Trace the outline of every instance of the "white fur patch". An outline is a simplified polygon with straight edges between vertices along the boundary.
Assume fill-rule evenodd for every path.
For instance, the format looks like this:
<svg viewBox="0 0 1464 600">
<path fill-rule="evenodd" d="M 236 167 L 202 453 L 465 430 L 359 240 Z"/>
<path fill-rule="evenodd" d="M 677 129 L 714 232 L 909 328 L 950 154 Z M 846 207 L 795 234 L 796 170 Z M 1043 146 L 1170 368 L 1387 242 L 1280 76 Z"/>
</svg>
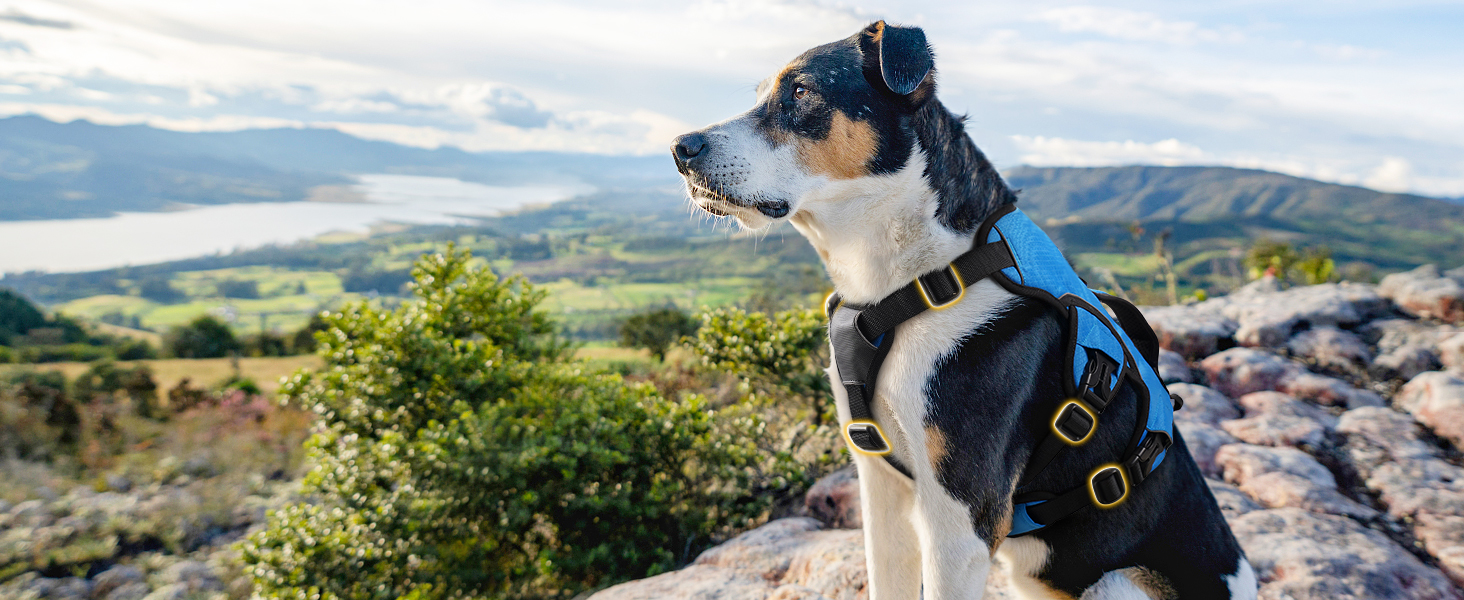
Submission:
<svg viewBox="0 0 1464 600">
<path fill-rule="evenodd" d="M 1239 560 L 1236 572 L 1232 575 L 1224 577 L 1232 600 L 1256 600 L 1258 592 L 1258 581 L 1253 569 L 1246 558 L 1242 556 Z"/>
<path fill-rule="evenodd" d="M 1122 571 L 1110 571 L 1082 594 L 1081 600 L 1155 600 L 1137 585 Z"/>
</svg>

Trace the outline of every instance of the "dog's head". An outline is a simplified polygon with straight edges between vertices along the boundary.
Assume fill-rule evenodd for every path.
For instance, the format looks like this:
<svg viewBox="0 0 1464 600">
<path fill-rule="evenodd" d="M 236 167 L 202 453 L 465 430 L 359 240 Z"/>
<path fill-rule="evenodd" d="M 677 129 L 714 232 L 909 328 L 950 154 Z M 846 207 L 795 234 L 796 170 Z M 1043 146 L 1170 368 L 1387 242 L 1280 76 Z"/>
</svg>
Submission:
<svg viewBox="0 0 1464 600">
<path fill-rule="evenodd" d="M 920 162 L 924 185 L 936 192 L 965 192 L 947 189 L 950 179 L 971 179 L 979 169 L 991 167 L 964 135 L 961 120 L 950 116 L 935 98 L 934 57 L 921 28 L 889 26 L 880 20 L 848 38 L 810 49 L 759 85 L 757 103 L 746 113 L 677 138 L 671 150 L 694 203 L 714 215 L 735 217 L 744 227 L 759 228 L 792 216 L 807 202 L 853 194 Z M 961 229 L 966 223 L 949 222 L 959 210 L 942 208 L 944 223 Z"/>
</svg>

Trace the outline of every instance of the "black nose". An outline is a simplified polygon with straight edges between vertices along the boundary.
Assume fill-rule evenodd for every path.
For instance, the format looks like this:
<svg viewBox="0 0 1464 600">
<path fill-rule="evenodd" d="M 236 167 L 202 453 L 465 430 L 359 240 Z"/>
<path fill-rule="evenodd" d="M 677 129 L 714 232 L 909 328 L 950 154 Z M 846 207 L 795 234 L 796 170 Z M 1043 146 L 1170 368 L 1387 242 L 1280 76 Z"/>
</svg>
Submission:
<svg viewBox="0 0 1464 600">
<path fill-rule="evenodd" d="M 673 146 L 673 153 L 678 163 L 683 164 L 700 155 L 706 147 L 706 138 L 702 133 L 694 132 L 677 137 Z"/>
</svg>

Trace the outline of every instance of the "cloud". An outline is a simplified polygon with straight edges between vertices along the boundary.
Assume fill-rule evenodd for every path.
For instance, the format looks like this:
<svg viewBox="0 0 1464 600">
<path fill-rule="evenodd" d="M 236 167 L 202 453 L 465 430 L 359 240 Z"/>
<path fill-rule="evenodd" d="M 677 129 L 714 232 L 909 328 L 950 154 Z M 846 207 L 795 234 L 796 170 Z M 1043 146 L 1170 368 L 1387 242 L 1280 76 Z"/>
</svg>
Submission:
<svg viewBox="0 0 1464 600">
<path fill-rule="evenodd" d="M 1167 43 L 1172 44 L 1191 44 L 1197 42 L 1244 42 L 1246 37 L 1235 31 L 1227 32 L 1200 27 L 1197 23 L 1186 21 L 1167 21 L 1155 14 L 1122 9 L 1094 6 L 1073 6 L 1046 10 L 1037 15 L 1035 19 L 1055 24 L 1061 32 L 1075 33 L 1079 32 L 1094 33 L 1123 40 Z"/>
<path fill-rule="evenodd" d="M 1153 164 L 1168 166 L 1201 163 L 1213 159 L 1199 148 L 1172 138 L 1152 143 L 1144 143 L 1131 140 L 1102 142 L 1074 140 L 1052 137 L 1015 135 L 1010 137 L 1022 153 L 1019 161 L 1034 166 L 1077 166 L 1084 167 Z"/>
<path fill-rule="evenodd" d="M 9 21 L 26 25 L 49 28 L 67 30 L 74 28 L 74 24 L 69 21 L 35 17 L 18 11 L 12 8 L 9 12 L 0 15 L 0 20 Z"/>
</svg>

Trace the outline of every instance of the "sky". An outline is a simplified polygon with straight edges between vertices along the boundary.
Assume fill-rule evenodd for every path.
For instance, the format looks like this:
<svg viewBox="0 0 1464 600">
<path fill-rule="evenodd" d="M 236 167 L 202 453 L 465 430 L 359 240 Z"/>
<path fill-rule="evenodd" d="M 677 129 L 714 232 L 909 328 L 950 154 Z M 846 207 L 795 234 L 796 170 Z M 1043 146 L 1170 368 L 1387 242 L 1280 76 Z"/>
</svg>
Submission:
<svg viewBox="0 0 1464 600">
<path fill-rule="evenodd" d="M 748 108 L 757 82 L 811 46 L 846 37 L 875 19 L 923 27 L 937 54 L 938 96 L 951 110 L 969 115 L 968 131 L 999 167 L 1214 164 L 1263 169 L 1384 190 L 1464 198 L 1464 2 L 1330 0 L 1076 3 L 1046 0 L 965 2 L 766 0 L 603 1 L 382 0 L 0 0 L 0 115 L 36 113 L 61 122 L 80 118 L 108 124 L 139 123 L 179 130 L 231 130 L 256 127 L 330 127 L 363 137 L 426 147 L 457 146 L 469 150 L 549 150 L 623 154 L 663 154 L 674 136 Z"/>
</svg>

